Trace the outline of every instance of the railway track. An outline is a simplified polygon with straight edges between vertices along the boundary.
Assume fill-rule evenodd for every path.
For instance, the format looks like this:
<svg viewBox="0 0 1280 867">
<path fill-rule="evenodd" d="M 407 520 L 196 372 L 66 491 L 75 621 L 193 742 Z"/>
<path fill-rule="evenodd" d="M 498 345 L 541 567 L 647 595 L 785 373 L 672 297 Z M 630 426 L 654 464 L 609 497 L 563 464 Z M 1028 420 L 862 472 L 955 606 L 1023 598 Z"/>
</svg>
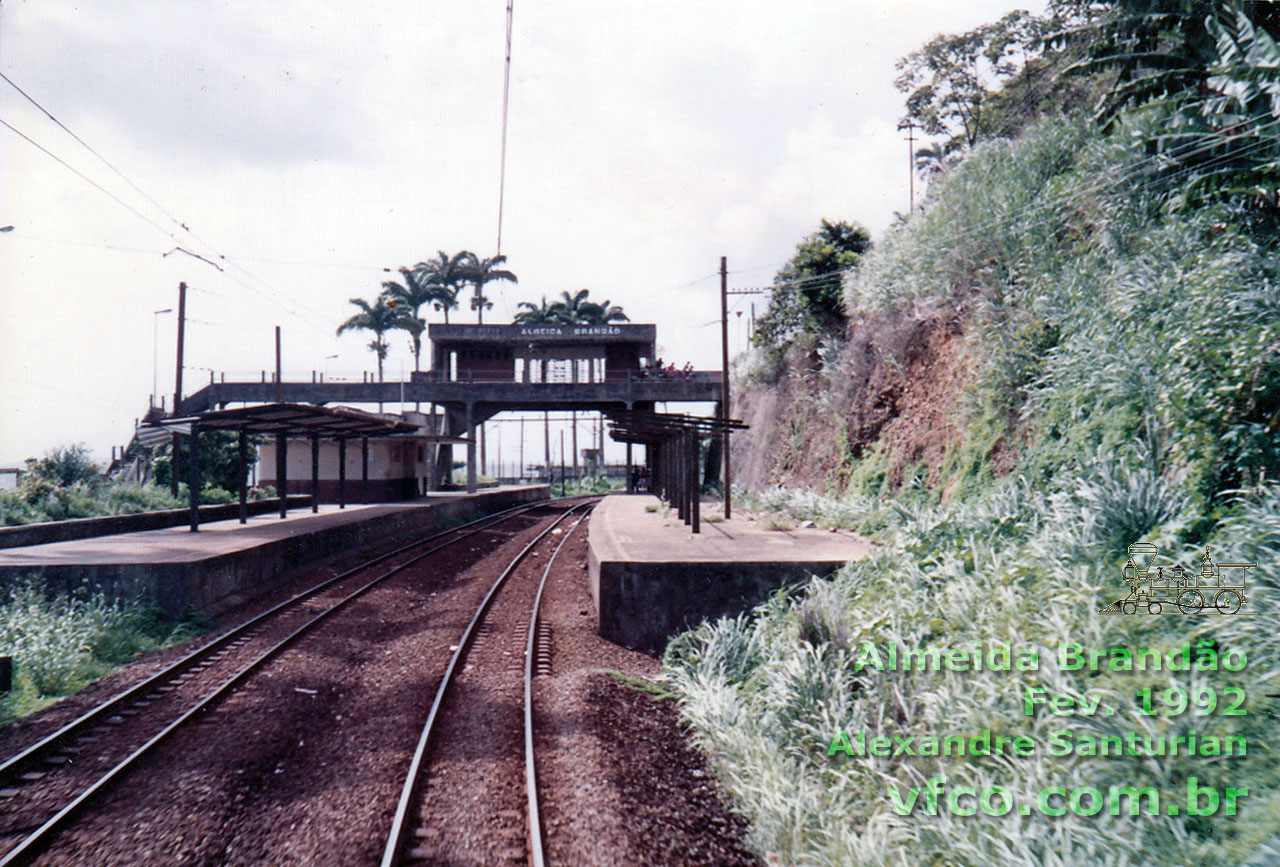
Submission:
<svg viewBox="0 0 1280 867">
<path fill-rule="evenodd" d="M 9 826 L 0 829 L 0 867 L 25 863 L 36 857 L 94 799 L 140 763 L 176 730 L 198 719 L 288 647 L 360 596 L 436 552 L 499 530 L 500 526 L 547 507 L 546 502 L 523 505 L 427 536 L 363 562 L 313 586 L 223 634 L 137 684 L 106 700 L 70 723 L 0 763 L 0 797 Z M 97 755 L 98 743 L 108 737 L 116 743 L 107 754 Z M 368 573 L 385 564 L 386 568 L 370 578 Z"/>
<path fill-rule="evenodd" d="M 551 547 L 543 543 L 572 515 L 579 512 L 577 519 L 550 551 L 536 589 L 527 587 L 504 602 L 509 606 L 518 606 L 532 592 L 532 605 L 527 607 L 527 627 L 514 634 L 520 639 L 522 663 L 524 806 L 523 844 L 510 845 L 485 864 L 503 860 L 522 861 L 542 867 L 544 859 L 534 747 L 534 718 L 532 702 L 532 684 L 536 672 L 549 670 L 549 650 L 546 632 L 539 628 L 539 609 L 546 583 L 559 552 L 595 502 L 576 505 L 540 533 L 514 557 L 490 587 L 460 637 L 437 689 L 405 778 L 381 862 L 382 867 L 394 867 L 438 860 L 443 853 L 423 844 L 425 839 L 440 834 L 441 828 L 432 828 L 432 818 L 422 811 L 429 787 L 433 756 L 444 707 L 455 689 L 455 677 L 464 665 L 478 639 L 493 637 L 486 620 L 498 599 L 509 589 L 509 580 L 526 559 L 540 548 Z M 520 811 L 500 808 L 497 813 L 504 821 L 501 830 L 512 834 Z"/>
</svg>

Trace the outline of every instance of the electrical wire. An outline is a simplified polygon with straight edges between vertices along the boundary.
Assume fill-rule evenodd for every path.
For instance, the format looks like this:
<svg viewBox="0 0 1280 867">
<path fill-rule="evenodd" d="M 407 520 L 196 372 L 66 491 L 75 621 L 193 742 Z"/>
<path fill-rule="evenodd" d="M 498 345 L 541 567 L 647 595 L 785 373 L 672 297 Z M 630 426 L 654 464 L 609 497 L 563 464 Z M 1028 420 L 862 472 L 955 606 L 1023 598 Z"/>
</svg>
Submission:
<svg viewBox="0 0 1280 867">
<path fill-rule="evenodd" d="M 216 259 L 239 271 L 247 277 L 267 288 L 266 294 L 232 277 L 234 282 L 276 306 L 296 316 L 313 329 L 326 334 L 329 317 L 292 299 L 224 254 L 166 209 L 105 157 L 61 121 L 49 110 L 1 71 L 0 77 L 74 140 L 96 157 L 173 223 L 209 250 Z M 168 237 L 177 241 L 177 236 L 110 191 L 1 118 L 0 123 L 11 130 Z M 220 271 L 225 269 L 204 255 L 178 246 L 177 250 L 206 262 Z M 306 322 L 299 310 L 306 310 L 327 326 L 322 327 Z"/>
<path fill-rule="evenodd" d="M 175 235 L 101 185 L 48 149 L 0 117 L 0 124 L 11 131 L 110 198 L 153 227 L 167 236 L 176 240 Z"/>
<path fill-rule="evenodd" d="M 4 73 L 0 71 L 0 77 L 47 117 L 97 158 L 145 199 L 173 222 L 182 228 L 188 229 L 183 223 L 171 214 L 159 203 L 128 177 L 104 156 L 85 141 Z"/>
</svg>

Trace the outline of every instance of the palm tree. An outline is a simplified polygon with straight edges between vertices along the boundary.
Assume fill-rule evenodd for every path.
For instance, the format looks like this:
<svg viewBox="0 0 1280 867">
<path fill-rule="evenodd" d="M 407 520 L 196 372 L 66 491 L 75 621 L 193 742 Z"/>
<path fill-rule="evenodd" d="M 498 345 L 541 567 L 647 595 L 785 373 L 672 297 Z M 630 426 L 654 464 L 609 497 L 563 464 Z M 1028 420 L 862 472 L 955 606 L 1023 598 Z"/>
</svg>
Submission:
<svg viewBox="0 0 1280 867">
<path fill-rule="evenodd" d="M 484 285 L 499 280 L 518 282 L 516 275 L 510 271 L 503 270 L 498 267 L 506 262 L 506 255 L 498 255 L 483 259 L 467 252 L 468 260 L 464 279 L 474 286 L 474 294 L 471 300 L 471 308 L 477 311 L 479 324 L 483 324 L 483 310 L 492 308 L 492 303 L 483 294 Z"/>
<path fill-rule="evenodd" d="M 948 173 L 952 167 L 948 154 L 943 144 L 938 141 L 928 146 L 917 149 L 914 155 L 914 162 L 917 174 L 926 181 L 931 181 Z"/>
<path fill-rule="evenodd" d="M 397 322 L 394 327 L 411 332 L 415 363 L 414 372 L 420 371 L 421 335 L 427 324 L 419 315 L 420 308 L 429 303 L 439 303 L 439 287 L 431 283 L 429 278 L 424 278 L 408 268 L 399 269 L 404 280 L 403 284 L 393 281 L 382 282 L 383 294 L 387 300 L 387 306 L 401 311 L 405 314 Z"/>
<path fill-rule="evenodd" d="M 465 251 L 450 256 L 443 251 L 438 251 L 436 258 L 428 261 L 418 263 L 411 271 L 429 285 L 434 287 L 435 293 L 432 303 L 435 310 L 443 312 L 445 325 L 449 323 L 449 310 L 458 306 L 457 295 L 463 282 L 466 282 L 466 268 L 471 254 Z"/>
<path fill-rule="evenodd" d="M 517 308 L 525 308 L 516 314 L 513 321 L 520 324 L 555 324 L 560 322 L 558 304 L 548 304 L 544 295 L 539 306 L 529 302 L 519 302 Z"/>
<path fill-rule="evenodd" d="M 586 324 L 600 325 L 615 322 L 630 321 L 620 306 L 612 305 L 609 299 L 599 303 L 591 302 L 586 302 L 581 305 L 579 323 Z"/>
<path fill-rule="evenodd" d="M 550 305 L 556 316 L 555 321 L 565 324 L 606 324 L 612 322 L 630 321 L 620 306 L 612 305 L 609 300 L 599 303 L 588 300 L 589 290 L 582 289 L 571 295 L 568 291 L 562 292 L 561 299 Z"/>
<path fill-rule="evenodd" d="M 553 308 L 557 310 L 558 321 L 564 324 L 576 324 L 581 322 L 584 314 L 583 306 L 589 293 L 588 289 L 582 289 L 572 295 L 567 290 L 562 292 L 561 298 L 553 304 Z"/>
<path fill-rule="evenodd" d="M 383 336 L 390 329 L 405 327 L 400 323 L 406 318 L 410 318 L 407 311 L 388 305 L 388 299 L 385 294 L 379 296 L 373 306 L 363 299 L 355 298 L 350 299 L 350 303 L 357 306 L 360 312 L 353 315 L 336 329 L 336 333 L 340 335 L 349 330 L 365 330 L 374 332 L 375 338 L 368 346 L 377 355 L 378 367 L 378 381 L 383 382 L 383 362 L 387 354 L 388 346 Z"/>
</svg>

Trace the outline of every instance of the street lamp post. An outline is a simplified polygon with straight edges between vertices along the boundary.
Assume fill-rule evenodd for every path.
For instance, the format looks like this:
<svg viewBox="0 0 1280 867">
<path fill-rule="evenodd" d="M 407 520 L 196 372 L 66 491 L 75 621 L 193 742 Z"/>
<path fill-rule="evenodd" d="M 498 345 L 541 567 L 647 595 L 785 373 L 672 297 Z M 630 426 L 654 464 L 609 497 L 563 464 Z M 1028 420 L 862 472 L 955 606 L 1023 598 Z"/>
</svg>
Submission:
<svg viewBox="0 0 1280 867">
<path fill-rule="evenodd" d="M 327 355 L 324 360 L 324 378 L 327 379 L 328 377 L 328 367 L 330 361 L 339 357 L 338 354 L 334 354 L 330 355 Z"/>
<path fill-rule="evenodd" d="M 151 397 L 151 406 L 154 407 L 154 399 L 158 394 L 158 328 L 159 316 L 165 314 L 172 313 L 172 307 L 153 311 L 153 391 Z"/>
</svg>

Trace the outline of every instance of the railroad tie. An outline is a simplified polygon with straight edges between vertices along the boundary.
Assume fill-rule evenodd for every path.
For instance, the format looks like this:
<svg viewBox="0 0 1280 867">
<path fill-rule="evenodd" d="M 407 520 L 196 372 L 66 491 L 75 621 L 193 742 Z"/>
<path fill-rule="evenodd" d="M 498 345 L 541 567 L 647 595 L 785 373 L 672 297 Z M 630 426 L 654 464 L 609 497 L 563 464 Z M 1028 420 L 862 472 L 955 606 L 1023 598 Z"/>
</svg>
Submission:
<svg viewBox="0 0 1280 867">
<path fill-rule="evenodd" d="M 534 659 L 534 674 L 540 676 L 548 676 L 552 674 L 552 628 L 550 624 L 544 621 L 540 621 L 535 632 Z"/>
</svg>

